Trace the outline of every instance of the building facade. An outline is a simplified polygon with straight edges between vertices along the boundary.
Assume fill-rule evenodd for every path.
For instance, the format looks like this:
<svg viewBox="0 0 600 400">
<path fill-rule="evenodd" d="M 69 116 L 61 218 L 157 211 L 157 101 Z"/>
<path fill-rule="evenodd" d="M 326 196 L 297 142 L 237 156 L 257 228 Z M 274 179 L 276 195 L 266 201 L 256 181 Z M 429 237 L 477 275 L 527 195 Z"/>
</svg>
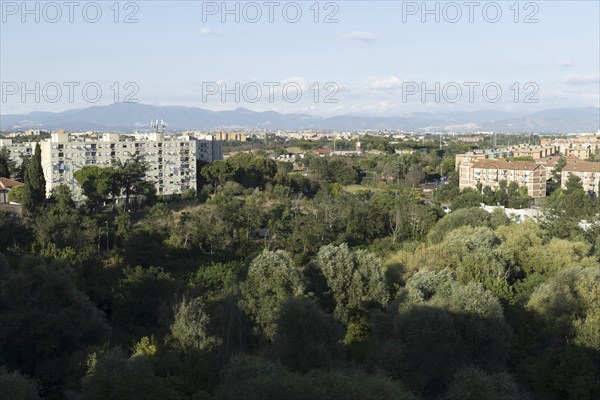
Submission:
<svg viewBox="0 0 600 400">
<path fill-rule="evenodd" d="M 5 147 L 9 150 L 10 154 L 10 158 L 15 162 L 17 166 L 20 166 L 24 158 L 25 159 L 30 158 L 33 153 L 35 146 L 35 142 L 25 142 L 19 141 L 12 139 L 6 138 L 2 138 L 0 141 L 0 148 Z"/>
<path fill-rule="evenodd" d="M 572 156 L 584 160 L 591 157 L 591 156 L 600 152 L 600 135 L 594 134 L 589 135 L 580 135 L 564 138 L 545 138 L 541 139 L 541 144 L 547 144 L 556 146 L 559 152 L 563 156 Z"/>
<path fill-rule="evenodd" d="M 596 197 L 599 193 L 600 183 L 600 162 L 572 161 L 569 162 L 563 167 L 561 175 L 561 183 L 563 190 L 566 186 L 566 182 L 571 174 L 580 177 L 583 188 L 586 192 L 592 192 Z"/>
<path fill-rule="evenodd" d="M 533 162 L 521 161 L 517 161 L 509 162 L 503 159 L 493 160 L 463 160 L 459 167 L 459 187 L 461 191 L 467 187 L 476 188 L 479 183 L 483 187 L 488 186 L 493 190 L 498 189 L 500 180 L 504 180 L 509 184 L 516 181 L 519 185 L 527 188 L 528 195 L 534 199 L 541 198 L 546 196 L 546 169 L 541 165 Z"/>
<path fill-rule="evenodd" d="M 460 166 L 464 163 L 470 163 L 479 160 L 492 160 L 497 159 L 503 157 L 508 157 L 512 154 L 505 149 L 495 149 L 493 150 L 476 150 L 461 154 L 457 154 L 455 157 L 455 170 L 460 172 Z"/>
<path fill-rule="evenodd" d="M 507 151 L 511 153 L 513 157 L 529 157 L 536 161 L 548 158 L 554 156 L 558 153 L 558 147 L 554 145 L 550 144 L 544 145 L 532 145 L 523 144 L 515 146 L 511 146 L 507 148 Z"/>
<path fill-rule="evenodd" d="M 248 139 L 246 133 L 242 132 L 228 132 L 220 131 L 215 134 L 215 138 L 218 140 L 223 141 L 239 141 L 244 142 Z"/>
<path fill-rule="evenodd" d="M 197 179 L 197 161 L 211 162 L 223 158 L 222 143 L 209 136 L 184 136 L 167 138 L 161 133 L 152 133 L 146 140 L 130 140 L 126 136 L 115 133 L 106 133 L 96 139 L 71 139 L 66 132 L 52 133 L 50 139 L 40 143 L 42 152 L 41 162 L 46 180 L 47 196 L 58 185 L 65 184 L 72 190 L 75 200 L 82 200 L 81 191 L 74 178 L 74 173 L 85 166 L 94 165 L 101 167 L 108 167 L 119 161 L 123 162 L 138 156 L 148 163 L 147 179 L 155 184 L 157 195 L 179 194 L 191 189 L 196 189 Z"/>
</svg>

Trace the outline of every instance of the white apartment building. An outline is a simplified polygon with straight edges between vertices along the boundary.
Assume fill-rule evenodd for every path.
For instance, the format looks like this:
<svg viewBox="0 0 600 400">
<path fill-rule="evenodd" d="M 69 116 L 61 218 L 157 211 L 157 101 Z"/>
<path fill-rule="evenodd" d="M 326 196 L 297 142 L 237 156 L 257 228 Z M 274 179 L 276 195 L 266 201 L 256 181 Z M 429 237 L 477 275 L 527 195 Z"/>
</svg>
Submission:
<svg viewBox="0 0 600 400">
<path fill-rule="evenodd" d="M 7 138 L 2 138 L 0 141 L 0 148 L 5 147 L 10 151 L 10 158 L 15 162 L 17 166 L 20 166 L 24 158 L 29 158 L 33 154 L 35 147 L 35 142 L 22 142 Z"/>
<path fill-rule="evenodd" d="M 74 178 L 74 172 L 88 165 L 96 165 L 102 167 L 109 167 L 116 161 L 123 162 L 136 156 L 141 156 L 149 165 L 146 179 L 155 183 L 157 195 L 169 195 L 182 193 L 190 189 L 196 189 L 197 177 L 196 161 L 212 162 L 223 158 L 222 143 L 211 136 L 186 136 L 165 138 L 163 133 L 152 133 L 147 140 L 131 140 L 117 133 L 107 133 L 96 139 L 69 138 L 67 133 L 61 131 L 52 134 L 50 139 L 40 143 L 42 152 L 41 162 L 46 180 L 47 195 L 60 184 L 66 184 L 72 190 L 75 200 L 82 200 L 81 191 Z"/>
</svg>

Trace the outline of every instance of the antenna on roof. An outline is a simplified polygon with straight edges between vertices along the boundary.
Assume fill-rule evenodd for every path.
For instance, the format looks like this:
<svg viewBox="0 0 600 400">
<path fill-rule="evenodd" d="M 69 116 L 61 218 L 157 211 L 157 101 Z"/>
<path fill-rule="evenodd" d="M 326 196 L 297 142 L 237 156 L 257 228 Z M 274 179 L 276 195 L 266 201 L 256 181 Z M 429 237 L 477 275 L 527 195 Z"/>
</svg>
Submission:
<svg viewBox="0 0 600 400">
<path fill-rule="evenodd" d="M 166 127 L 166 124 L 161 118 L 160 123 L 158 119 L 156 121 L 152 120 L 151 122 L 151 126 L 155 131 L 157 133 L 164 133 L 164 131 Z"/>
</svg>

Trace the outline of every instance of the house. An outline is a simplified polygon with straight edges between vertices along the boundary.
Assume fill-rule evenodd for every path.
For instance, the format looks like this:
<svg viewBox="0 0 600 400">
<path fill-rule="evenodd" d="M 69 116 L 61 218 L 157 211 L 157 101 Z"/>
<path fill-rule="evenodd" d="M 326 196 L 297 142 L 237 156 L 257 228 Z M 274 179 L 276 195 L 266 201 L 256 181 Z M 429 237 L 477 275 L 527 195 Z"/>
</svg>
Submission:
<svg viewBox="0 0 600 400">
<path fill-rule="evenodd" d="M 316 148 L 315 152 L 317 155 L 322 156 L 326 156 L 330 155 L 331 151 L 330 149 L 323 147 L 321 147 L 317 149 Z"/>
<path fill-rule="evenodd" d="M 6 204 L 9 203 L 8 196 L 9 191 L 16 187 L 23 186 L 24 186 L 24 183 L 12 180 L 8 178 L 0 177 L 0 203 Z"/>
</svg>

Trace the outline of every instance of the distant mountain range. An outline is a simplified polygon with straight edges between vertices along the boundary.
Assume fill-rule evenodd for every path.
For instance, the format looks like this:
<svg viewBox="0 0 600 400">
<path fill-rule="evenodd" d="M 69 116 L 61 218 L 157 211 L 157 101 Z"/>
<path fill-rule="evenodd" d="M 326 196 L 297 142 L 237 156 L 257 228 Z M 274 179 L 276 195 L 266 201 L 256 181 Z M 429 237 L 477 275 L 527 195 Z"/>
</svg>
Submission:
<svg viewBox="0 0 600 400">
<path fill-rule="evenodd" d="M 600 108 L 570 108 L 547 110 L 526 115 L 495 111 L 460 112 L 431 114 L 427 113 L 415 113 L 397 117 L 380 117 L 345 115 L 323 118 L 316 117 L 306 114 L 283 114 L 271 111 L 257 112 L 242 108 L 229 111 L 214 111 L 198 108 L 175 106 L 158 106 L 133 103 L 117 103 L 105 106 L 97 106 L 55 113 L 49 112 L 34 112 L 23 115 L 0 115 L 0 129 L 6 130 L 33 129 L 63 129 L 73 131 L 130 131 L 150 129 L 150 120 L 163 119 L 168 125 L 168 130 L 221 129 L 249 128 L 260 129 L 290 129 L 344 130 L 393 129 L 409 131 L 451 130 L 458 131 L 530 132 L 549 133 L 596 132 L 600 127 Z"/>
</svg>

